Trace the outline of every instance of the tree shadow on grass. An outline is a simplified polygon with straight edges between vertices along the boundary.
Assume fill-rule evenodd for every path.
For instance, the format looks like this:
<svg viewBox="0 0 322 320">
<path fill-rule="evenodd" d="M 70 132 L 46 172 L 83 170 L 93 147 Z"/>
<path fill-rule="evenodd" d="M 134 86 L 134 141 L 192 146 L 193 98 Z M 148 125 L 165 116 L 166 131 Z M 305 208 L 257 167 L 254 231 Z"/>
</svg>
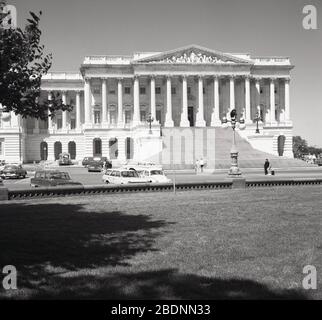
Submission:
<svg viewBox="0 0 322 320">
<path fill-rule="evenodd" d="M 48 287 L 44 287 L 33 296 L 34 299 L 100 299 L 111 300 L 118 299 L 122 300 L 133 299 L 204 299 L 223 300 L 267 299 L 282 300 L 289 299 L 304 300 L 310 298 L 303 291 L 291 289 L 283 289 L 279 290 L 270 288 L 266 285 L 252 280 L 244 279 L 224 279 L 204 277 L 192 274 L 183 274 L 174 269 L 165 269 L 157 271 L 152 271 L 133 273 L 113 273 L 98 277 L 96 276 L 65 277 L 52 279 L 53 284 Z"/>
<path fill-rule="evenodd" d="M 0 211 L 0 266 L 9 265 L 15 265 L 18 271 L 19 281 L 20 286 L 33 287 L 33 281 L 39 282 L 40 276 L 43 280 L 55 272 L 74 271 L 85 268 L 94 268 L 105 266 L 127 265 L 127 260 L 138 253 L 154 250 L 153 246 L 155 237 L 161 234 L 156 230 L 170 223 L 162 220 L 153 220 L 147 215 L 129 215 L 121 212 L 105 210 L 98 212 L 86 210 L 82 205 L 58 204 L 39 204 L 35 205 L 23 204 L 1 204 Z"/>
<path fill-rule="evenodd" d="M 9 264 L 15 265 L 18 271 L 18 290 L 12 294 L 0 293 L 1 298 L 54 299 L 305 299 L 310 298 L 299 290 L 277 290 L 255 281 L 246 279 L 231 279 L 209 278 L 193 274 L 184 274 L 175 269 L 162 269 L 150 271 L 132 272 L 128 271 L 128 259 L 137 254 L 155 250 L 154 241 L 160 234 L 166 232 L 165 227 L 173 223 L 162 220 L 152 220 L 148 215 L 129 215 L 116 211 L 89 211 L 81 205 L 45 204 L 40 203 L 35 205 L 21 204 L 1 204 L 0 211 L 0 267 Z"/>
</svg>

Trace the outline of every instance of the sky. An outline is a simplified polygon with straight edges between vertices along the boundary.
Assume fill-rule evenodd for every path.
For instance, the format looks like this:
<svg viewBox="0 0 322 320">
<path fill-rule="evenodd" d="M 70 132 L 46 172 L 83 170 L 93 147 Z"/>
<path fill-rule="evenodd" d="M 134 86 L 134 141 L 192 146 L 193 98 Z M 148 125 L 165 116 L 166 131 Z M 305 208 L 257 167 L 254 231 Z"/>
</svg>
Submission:
<svg viewBox="0 0 322 320">
<path fill-rule="evenodd" d="M 130 55 L 138 51 L 166 51 L 192 44 L 197 44 L 217 51 L 236 53 L 248 53 L 258 56 L 288 56 L 295 67 L 291 73 L 290 95 L 291 99 L 291 116 L 294 126 L 293 135 L 300 135 L 313 145 L 322 147 L 322 0 L 116 0 L 7 0 L 7 3 L 17 6 L 18 26 L 23 26 L 30 11 L 43 13 L 41 19 L 42 41 L 47 51 L 53 53 L 53 65 L 51 71 L 78 71 L 85 55 L 116 54 Z M 305 5 L 314 5 L 317 10 L 317 30 L 304 30 L 302 23 L 305 14 L 301 11 Z"/>
</svg>

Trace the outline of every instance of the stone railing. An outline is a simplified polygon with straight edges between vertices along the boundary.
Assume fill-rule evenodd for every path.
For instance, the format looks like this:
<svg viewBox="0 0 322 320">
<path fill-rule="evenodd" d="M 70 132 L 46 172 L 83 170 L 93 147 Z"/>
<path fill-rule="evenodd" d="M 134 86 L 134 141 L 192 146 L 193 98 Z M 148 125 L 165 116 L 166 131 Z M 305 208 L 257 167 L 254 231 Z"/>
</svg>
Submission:
<svg viewBox="0 0 322 320">
<path fill-rule="evenodd" d="M 78 195 L 91 195 L 124 193 L 137 192 L 174 192 L 174 186 L 177 191 L 200 190 L 228 189 L 239 188 L 270 187 L 293 186 L 316 185 L 322 185 L 322 179 L 309 178 L 297 179 L 285 179 L 263 180 L 246 180 L 242 178 L 237 178 L 225 181 L 215 182 L 203 182 L 183 183 L 181 182 L 174 185 L 173 183 L 157 184 L 150 183 L 146 184 L 111 185 L 74 186 L 39 188 L 34 188 L 11 190 L 4 187 L 0 187 L 0 200 L 20 200 L 38 198 L 60 197 Z"/>
<path fill-rule="evenodd" d="M 256 57 L 252 59 L 255 61 L 255 65 L 290 65 L 290 59 L 287 57 Z"/>
<path fill-rule="evenodd" d="M 130 64 L 131 58 L 133 57 L 129 56 L 122 56 L 104 55 L 93 55 L 89 56 L 85 56 L 85 58 L 83 64 Z"/>
</svg>

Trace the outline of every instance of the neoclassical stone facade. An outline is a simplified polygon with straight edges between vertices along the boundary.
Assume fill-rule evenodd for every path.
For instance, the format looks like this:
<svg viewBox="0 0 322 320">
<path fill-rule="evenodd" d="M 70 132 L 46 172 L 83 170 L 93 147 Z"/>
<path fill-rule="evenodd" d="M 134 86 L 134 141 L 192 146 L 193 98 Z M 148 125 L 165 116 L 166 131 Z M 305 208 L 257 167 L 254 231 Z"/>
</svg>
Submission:
<svg viewBox="0 0 322 320">
<path fill-rule="evenodd" d="M 0 127 L 0 157 L 14 161 L 55 160 L 61 151 L 71 152 L 73 158 L 79 160 L 86 156 L 104 155 L 119 163 L 129 160 L 162 162 L 165 157 L 176 163 L 176 156 L 160 157 L 165 151 L 166 139 L 180 135 L 186 137 L 185 142 L 189 144 L 189 131 L 196 133 L 201 127 L 211 139 L 212 132 L 216 134 L 215 128 L 221 127 L 221 120 L 235 108 L 240 116 L 245 119 L 246 129 L 238 133 L 255 148 L 277 156 L 279 136 L 285 136 L 282 155 L 292 158 L 292 123 L 290 115 L 290 72 L 293 67 L 287 57 L 255 57 L 248 54 L 228 54 L 193 45 L 166 52 L 135 53 L 131 56 L 86 56 L 79 73 L 50 73 L 42 79 L 42 99 L 51 99 L 53 93 L 60 94 L 63 101 L 74 106 L 72 112 L 60 112 L 52 119 L 41 121 L 34 119 L 22 119 L 13 114 L 2 113 Z M 259 123 L 260 133 L 255 134 L 255 119 L 258 112 L 262 118 Z M 201 151 L 192 158 L 204 155 Z M 215 150 L 211 157 L 216 157 Z M 199 139 L 196 143 L 204 143 Z"/>
</svg>

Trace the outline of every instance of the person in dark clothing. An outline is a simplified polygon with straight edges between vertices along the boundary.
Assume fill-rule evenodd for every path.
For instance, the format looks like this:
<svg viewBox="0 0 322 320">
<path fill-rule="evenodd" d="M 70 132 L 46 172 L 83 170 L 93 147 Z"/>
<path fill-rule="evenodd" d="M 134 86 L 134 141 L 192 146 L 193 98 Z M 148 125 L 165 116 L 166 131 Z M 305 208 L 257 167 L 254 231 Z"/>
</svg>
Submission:
<svg viewBox="0 0 322 320">
<path fill-rule="evenodd" d="M 268 159 L 266 159 L 264 165 L 264 171 L 266 176 L 268 173 L 268 168 L 270 167 L 270 163 L 269 163 Z"/>
</svg>

